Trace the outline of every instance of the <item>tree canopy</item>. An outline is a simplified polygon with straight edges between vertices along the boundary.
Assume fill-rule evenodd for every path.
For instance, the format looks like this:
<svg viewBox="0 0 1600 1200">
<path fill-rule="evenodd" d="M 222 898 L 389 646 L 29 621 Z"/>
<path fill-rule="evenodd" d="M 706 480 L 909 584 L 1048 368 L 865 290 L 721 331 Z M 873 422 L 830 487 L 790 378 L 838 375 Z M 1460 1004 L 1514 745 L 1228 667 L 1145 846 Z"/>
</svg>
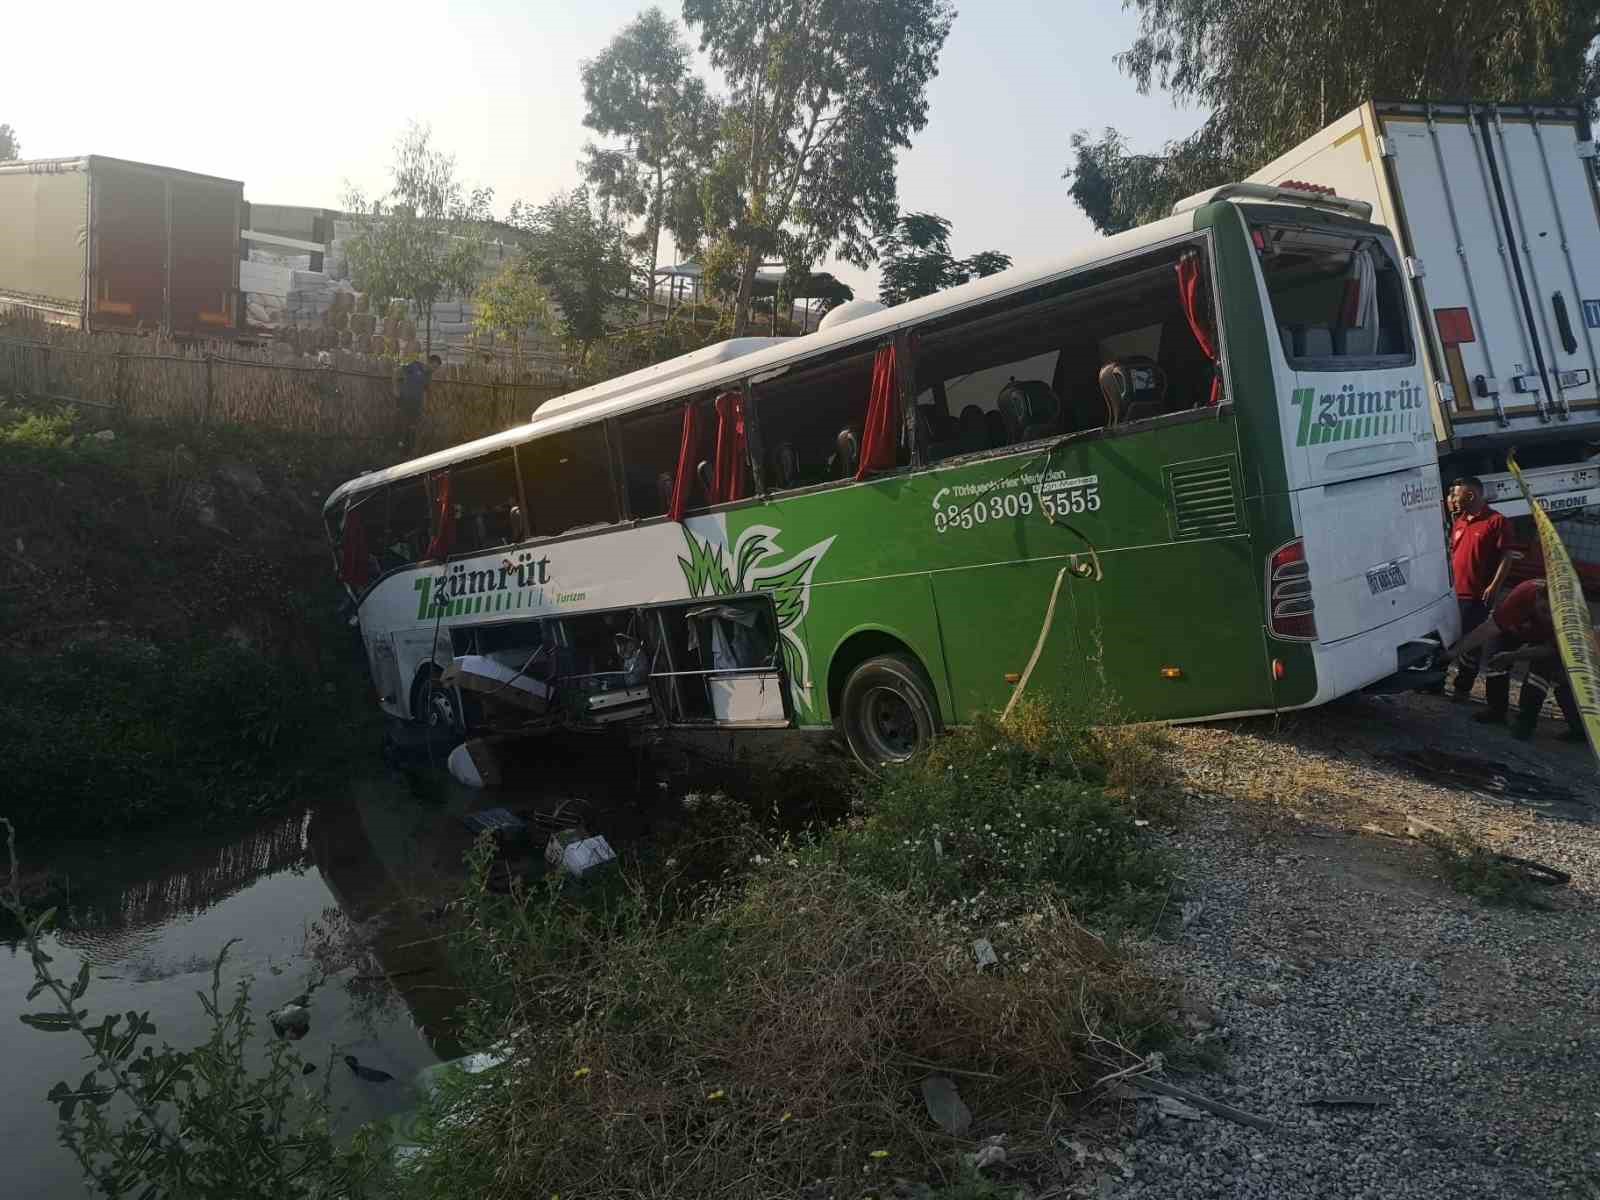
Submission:
<svg viewBox="0 0 1600 1200">
<path fill-rule="evenodd" d="M 556 316 L 549 292 L 538 280 L 524 257 L 506 263 L 478 288 L 476 326 L 479 331 L 510 338 L 515 349 L 520 353 L 522 336 L 527 329 L 555 329 Z"/>
<path fill-rule="evenodd" d="M 412 123 L 396 144 L 390 191 L 371 201 L 357 188 L 349 188 L 343 204 L 357 225 L 347 247 L 352 283 L 381 303 L 396 298 L 412 302 L 426 326 L 425 345 L 431 351 L 432 305 L 441 298 L 470 296 L 481 270 L 492 191 L 482 188 L 469 192 L 457 178 L 454 157 L 431 148 L 429 128 Z"/>
<path fill-rule="evenodd" d="M 586 359 L 591 344 L 605 334 L 611 313 L 624 300 L 632 269 L 620 230 L 597 213 L 587 187 L 556 195 L 535 210 L 514 205 L 510 220 L 524 232 L 527 271 L 551 295 L 560 311 L 560 322 L 564 336 L 579 349 L 580 362 Z"/>
<path fill-rule="evenodd" d="M 20 142 L 13 127 L 7 123 L 0 123 L 0 161 L 7 161 L 19 159 L 21 150 Z"/>
<path fill-rule="evenodd" d="M 581 72 L 586 107 L 584 124 L 603 136 L 619 139 L 620 145 L 586 144 L 582 166 L 584 177 L 604 205 L 621 217 L 644 218 L 644 228 L 633 244 L 647 259 L 646 303 L 648 316 L 662 230 L 670 232 L 680 247 L 697 243 L 703 227 L 700 183 L 717 137 L 718 106 L 701 81 L 689 72 L 689 48 L 675 25 L 653 6 L 623 28 L 597 57 L 584 63 Z"/>
<path fill-rule="evenodd" d="M 743 333 L 748 324 L 756 271 L 764 257 L 776 252 L 791 260 L 796 237 L 813 263 L 829 252 L 863 267 L 877 255 L 872 236 L 897 218 L 896 155 L 927 122 L 926 91 L 955 13 L 947 0 L 684 0 L 684 20 L 698 31 L 701 46 L 730 86 L 719 157 L 702 190 L 709 220 L 736 249 L 741 260 L 735 297 L 735 333 Z"/>
<path fill-rule="evenodd" d="M 901 215 L 890 231 L 880 237 L 877 244 L 881 261 L 879 298 L 885 305 L 893 305 L 935 293 L 973 278 L 990 275 L 1006 269 L 1012 264 L 1010 256 L 994 250 L 983 251 L 965 259 L 957 259 L 950 251 L 951 222 L 935 213 L 913 212 Z"/>
<path fill-rule="evenodd" d="M 1595 42 L 1600 33 L 1600 0 L 1535 0 L 1510 7 L 1499 0 L 1463 0 L 1445 5 L 1415 0 L 1338 4 L 1305 0 L 1126 0 L 1140 14 L 1139 36 L 1115 61 L 1143 94 L 1154 88 L 1170 93 L 1175 103 L 1196 105 L 1211 111 L 1201 130 L 1150 155 L 1134 154 L 1115 128 L 1095 137 L 1082 130 L 1072 136 L 1069 193 L 1101 231 L 1114 232 L 1165 214 L 1173 201 L 1202 188 L 1245 176 L 1370 97 L 1540 99 L 1592 103 L 1600 89 Z"/>
</svg>

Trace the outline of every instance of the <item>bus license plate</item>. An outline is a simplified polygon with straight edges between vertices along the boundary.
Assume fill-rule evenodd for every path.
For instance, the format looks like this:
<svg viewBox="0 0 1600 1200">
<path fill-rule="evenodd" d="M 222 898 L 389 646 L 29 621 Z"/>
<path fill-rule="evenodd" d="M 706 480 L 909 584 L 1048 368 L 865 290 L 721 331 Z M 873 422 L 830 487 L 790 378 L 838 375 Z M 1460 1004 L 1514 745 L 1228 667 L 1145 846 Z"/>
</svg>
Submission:
<svg viewBox="0 0 1600 1200">
<path fill-rule="evenodd" d="M 1404 566 L 1400 563 L 1394 562 L 1367 570 L 1366 577 L 1372 594 L 1376 595 L 1386 591 L 1405 586 L 1407 582 Z"/>
</svg>

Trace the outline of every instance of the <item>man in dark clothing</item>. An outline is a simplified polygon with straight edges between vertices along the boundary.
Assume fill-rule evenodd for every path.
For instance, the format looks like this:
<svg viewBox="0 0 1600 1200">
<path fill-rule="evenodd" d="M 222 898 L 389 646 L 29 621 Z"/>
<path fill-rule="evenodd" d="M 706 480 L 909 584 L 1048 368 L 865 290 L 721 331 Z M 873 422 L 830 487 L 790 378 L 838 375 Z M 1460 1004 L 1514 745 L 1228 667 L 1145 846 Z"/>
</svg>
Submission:
<svg viewBox="0 0 1600 1200">
<path fill-rule="evenodd" d="M 1545 579 L 1534 579 L 1517 585 L 1495 608 L 1491 616 L 1466 635 L 1451 653 L 1459 659 L 1481 647 L 1486 647 L 1485 686 L 1488 708 L 1473 719 L 1483 723 L 1505 723 L 1509 710 L 1510 668 L 1521 659 L 1530 665 L 1519 696 L 1518 714 L 1512 726 L 1513 735 L 1524 740 L 1533 737 L 1539 713 L 1553 684 L 1556 698 L 1569 727 L 1562 740 L 1584 742 L 1583 724 L 1558 650 Z"/>
<path fill-rule="evenodd" d="M 1451 510 L 1456 514 L 1450 530 L 1451 564 L 1460 616 L 1460 627 L 1464 634 L 1476 629 L 1489 616 L 1489 607 L 1504 579 L 1511 560 L 1508 554 L 1510 527 L 1505 518 L 1486 504 L 1483 484 L 1476 476 L 1466 476 L 1453 481 L 1448 498 Z M 1464 699 L 1471 691 L 1479 670 L 1479 657 L 1475 654 L 1459 657 L 1453 688 L 1454 699 Z"/>
<path fill-rule="evenodd" d="M 430 355 L 426 366 L 417 361 L 410 362 L 401 368 L 396 394 L 399 419 L 402 432 L 401 446 L 411 453 L 415 452 L 416 441 L 428 388 L 435 370 L 442 365 L 439 355 Z"/>
</svg>

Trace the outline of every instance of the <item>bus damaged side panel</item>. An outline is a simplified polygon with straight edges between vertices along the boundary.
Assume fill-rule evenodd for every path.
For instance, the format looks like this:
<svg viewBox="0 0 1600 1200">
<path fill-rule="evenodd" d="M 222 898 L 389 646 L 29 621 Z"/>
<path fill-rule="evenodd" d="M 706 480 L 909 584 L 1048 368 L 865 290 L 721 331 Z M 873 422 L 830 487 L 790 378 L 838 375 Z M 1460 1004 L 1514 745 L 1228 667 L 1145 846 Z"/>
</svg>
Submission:
<svg viewBox="0 0 1600 1200">
<path fill-rule="evenodd" d="M 431 698 L 442 690 L 453 707 L 446 711 L 465 731 L 536 735 L 562 728 L 590 728 L 637 722 L 753 728 L 785 727 L 791 723 L 787 677 L 770 596 L 762 594 L 451 627 L 443 633 L 430 659 L 426 630 L 406 635 L 418 665 L 408 713 L 414 719 L 437 719 Z M 380 653 L 372 651 L 375 682 L 380 678 Z"/>
</svg>

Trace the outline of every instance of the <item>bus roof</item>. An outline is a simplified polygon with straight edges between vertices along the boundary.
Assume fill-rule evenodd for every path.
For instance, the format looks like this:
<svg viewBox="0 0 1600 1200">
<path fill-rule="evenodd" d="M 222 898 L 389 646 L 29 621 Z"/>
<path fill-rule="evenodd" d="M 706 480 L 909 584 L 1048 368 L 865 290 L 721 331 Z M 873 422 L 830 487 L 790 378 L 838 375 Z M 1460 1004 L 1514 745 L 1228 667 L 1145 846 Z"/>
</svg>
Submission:
<svg viewBox="0 0 1600 1200">
<path fill-rule="evenodd" d="M 790 365 L 856 343 L 871 343 L 895 331 L 996 298 L 1044 284 L 1084 267 L 1134 252 L 1194 230 L 1196 211 L 1186 211 L 1088 244 L 1068 254 L 984 278 L 799 337 L 733 339 L 548 401 L 535 412 L 530 423 L 351 479 L 331 493 L 324 505 L 326 511 L 352 492 L 449 467 L 454 464 L 592 421 L 609 419 L 652 404 L 711 389 L 750 376 L 781 371 Z"/>
</svg>

